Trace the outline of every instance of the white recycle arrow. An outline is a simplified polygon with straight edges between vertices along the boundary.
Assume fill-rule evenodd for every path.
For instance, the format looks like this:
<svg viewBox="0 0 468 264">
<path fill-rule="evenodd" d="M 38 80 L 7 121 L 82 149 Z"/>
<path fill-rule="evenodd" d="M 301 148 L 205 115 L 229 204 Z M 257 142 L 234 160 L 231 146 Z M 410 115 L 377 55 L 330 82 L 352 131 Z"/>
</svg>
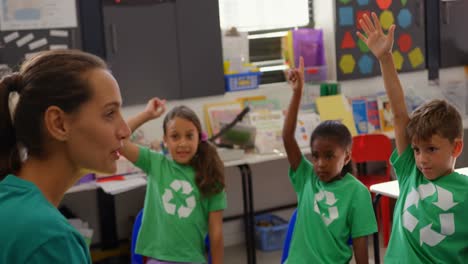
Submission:
<svg viewBox="0 0 468 264">
<path fill-rule="evenodd" d="M 187 198 L 186 201 L 187 207 L 192 208 L 194 208 L 196 205 L 195 197 L 193 196 L 191 196 Z"/>
<path fill-rule="evenodd" d="M 406 200 L 405 199 L 404 210 L 405 210 L 410 207 L 410 206 L 414 204 L 416 207 L 417 209 L 419 200 L 419 193 L 415 190 L 417 189 L 412 188 L 411 192 L 408 194 Z"/>
<path fill-rule="evenodd" d="M 172 191 L 168 189 L 166 189 L 165 192 L 162 197 L 163 203 L 165 210 L 168 214 L 172 214 L 173 215 L 175 213 L 176 207 L 174 204 L 169 203 L 169 202 L 173 197 Z"/>
<path fill-rule="evenodd" d="M 438 201 L 433 203 L 441 209 L 445 211 L 446 211 L 458 204 L 453 201 L 453 194 L 449 191 L 439 186 L 437 186 L 438 197 Z"/>
<path fill-rule="evenodd" d="M 320 201 L 323 200 L 324 196 L 325 196 L 323 191 L 321 191 L 315 194 L 315 199 L 316 201 Z"/>
<path fill-rule="evenodd" d="M 196 204 L 195 199 L 193 196 L 191 196 L 186 199 L 186 201 L 187 207 L 183 206 L 181 206 L 178 210 L 178 214 L 180 218 L 185 218 L 189 216 L 195 207 Z"/>
<path fill-rule="evenodd" d="M 430 246 L 434 246 L 440 243 L 446 236 L 440 234 L 436 232 L 431 229 L 432 223 L 420 229 L 420 245 L 426 244 Z"/>
<path fill-rule="evenodd" d="M 314 199 L 314 211 L 319 214 L 324 222 L 327 226 L 331 224 L 334 220 L 336 220 L 339 216 L 338 210 L 336 206 L 330 207 L 328 208 L 329 216 L 330 217 L 326 217 L 324 213 L 321 213 L 317 202 L 323 200 L 325 197 L 325 203 L 330 206 L 335 204 L 338 200 L 335 198 L 334 193 L 326 191 L 321 191 L 317 193 L 316 193 Z"/>
<path fill-rule="evenodd" d="M 334 193 L 325 191 L 326 203 L 326 204 L 331 206 L 335 204 L 337 201 L 337 200 L 334 195 Z"/>
<path fill-rule="evenodd" d="M 191 185 L 186 181 L 180 181 L 182 185 L 182 189 L 184 191 L 182 191 L 183 193 L 188 195 L 189 194 L 191 193 L 193 189 Z"/>
<path fill-rule="evenodd" d="M 445 214 L 440 214 L 441 232 L 441 234 L 449 236 L 450 235 L 454 234 L 455 230 L 454 214 L 452 213 L 449 213 Z"/>
<path fill-rule="evenodd" d="M 333 206 L 335 207 L 331 207 L 328 209 L 329 213 L 329 218 L 326 217 L 325 214 L 322 214 L 323 221 L 324 221 L 327 226 L 330 225 L 333 221 L 337 219 L 339 215 L 337 208 L 337 207 Z"/>
<path fill-rule="evenodd" d="M 413 232 L 414 228 L 417 226 L 418 222 L 419 222 L 417 218 L 415 218 L 412 214 L 407 211 L 404 211 L 403 216 L 403 226 L 411 232 Z"/>
<path fill-rule="evenodd" d="M 418 185 L 417 191 L 414 187 L 406 198 L 404 206 L 404 212 L 402 218 L 404 227 L 411 232 L 415 229 L 419 222 L 419 220 L 406 210 L 411 206 L 414 205 L 418 207 L 419 200 L 422 200 L 433 195 L 437 192 L 437 197 L 438 201 L 433 203 L 435 205 L 445 211 L 459 204 L 453 201 L 453 194 L 449 191 L 441 187 L 430 183 Z M 446 237 L 455 233 L 455 227 L 454 214 L 452 213 L 439 214 L 441 228 L 441 232 L 439 233 L 431 229 L 432 223 L 420 229 L 420 245 L 426 244 L 430 246 L 434 246 L 438 244 Z"/>
<path fill-rule="evenodd" d="M 180 191 L 178 190 L 182 187 L 182 183 L 178 180 L 174 180 L 170 185 L 173 190 L 178 191 Z"/>
<path fill-rule="evenodd" d="M 434 194 L 436 190 L 435 186 L 431 183 L 426 183 L 428 184 L 423 184 L 419 185 L 418 189 L 419 193 L 419 196 L 421 200 L 423 200 L 428 197 L 433 195 Z"/>
</svg>

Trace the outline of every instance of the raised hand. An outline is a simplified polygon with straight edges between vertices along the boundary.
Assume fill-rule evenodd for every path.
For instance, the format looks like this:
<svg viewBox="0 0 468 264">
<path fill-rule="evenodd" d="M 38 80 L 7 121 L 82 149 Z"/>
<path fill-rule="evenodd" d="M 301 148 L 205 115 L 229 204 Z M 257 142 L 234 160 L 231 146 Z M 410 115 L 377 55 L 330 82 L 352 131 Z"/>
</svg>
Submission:
<svg viewBox="0 0 468 264">
<path fill-rule="evenodd" d="M 293 92 L 302 92 L 304 84 L 304 62 L 303 57 L 300 57 L 299 64 L 299 68 L 294 68 L 290 70 L 289 71 L 288 76 L 288 80 L 290 83 L 293 90 Z"/>
<path fill-rule="evenodd" d="M 165 111 L 165 106 L 166 100 L 162 100 L 156 97 L 153 98 L 148 101 L 148 102 L 144 111 L 148 114 L 149 117 L 153 119 L 156 118 L 160 117 Z"/>
<path fill-rule="evenodd" d="M 373 22 L 366 13 L 362 19 L 358 20 L 366 36 L 361 33 L 362 32 L 357 32 L 357 36 L 364 42 L 376 57 L 380 60 L 386 55 L 391 55 L 392 45 L 393 47 L 394 37 L 395 25 L 391 25 L 388 31 L 387 35 L 384 34 L 378 18 L 376 14 L 373 12 L 371 13 Z"/>
</svg>

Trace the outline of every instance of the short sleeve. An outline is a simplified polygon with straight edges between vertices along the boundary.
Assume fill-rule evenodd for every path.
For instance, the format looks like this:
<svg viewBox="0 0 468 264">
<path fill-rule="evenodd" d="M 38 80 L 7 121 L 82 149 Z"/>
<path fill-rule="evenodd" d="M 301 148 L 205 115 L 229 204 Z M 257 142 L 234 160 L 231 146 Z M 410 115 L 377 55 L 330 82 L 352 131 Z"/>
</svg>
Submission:
<svg viewBox="0 0 468 264">
<path fill-rule="evenodd" d="M 369 235 L 377 232 L 377 225 L 375 215 L 372 204 L 371 197 L 369 192 L 365 186 L 361 186 L 357 190 L 353 198 L 352 205 L 352 210 L 350 215 L 351 237 L 355 238 Z"/>
<path fill-rule="evenodd" d="M 57 237 L 49 239 L 35 250 L 28 259 L 27 263 L 35 264 L 50 263 L 58 263 L 81 264 L 91 264 L 90 256 L 89 251 L 85 243 L 76 237 L 72 236 L 62 237 Z"/>
<path fill-rule="evenodd" d="M 164 156 L 163 154 L 155 152 L 146 147 L 140 146 L 139 147 L 139 152 L 137 160 L 134 164 L 148 175 L 150 175 L 153 166 L 157 166 L 161 163 Z"/>
<path fill-rule="evenodd" d="M 307 177 L 312 177 L 313 173 L 313 165 L 306 159 L 304 155 L 302 155 L 301 160 L 301 161 L 298 167 L 295 171 L 290 167 L 289 170 L 289 177 L 294 189 L 296 193 L 301 193 L 307 180 Z"/>
<path fill-rule="evenodd" d="M 208 198 L 208 212 L 223 210 L 227 208 L 227 200 L 226 193 L 224 190 Z"/>
<path fill-rule="evenodd" d="M 411 146 L 409 144 L 400 156 L 397 151 L 398 150 L 394 150 L 390 158 L 390 161 L 395 170 L 395 173 L 399 181 L 403 181 L 408 177 L 413 174 L 414 174 L 415 167 L 415 163 L 414 154 Z"/>
</svg>

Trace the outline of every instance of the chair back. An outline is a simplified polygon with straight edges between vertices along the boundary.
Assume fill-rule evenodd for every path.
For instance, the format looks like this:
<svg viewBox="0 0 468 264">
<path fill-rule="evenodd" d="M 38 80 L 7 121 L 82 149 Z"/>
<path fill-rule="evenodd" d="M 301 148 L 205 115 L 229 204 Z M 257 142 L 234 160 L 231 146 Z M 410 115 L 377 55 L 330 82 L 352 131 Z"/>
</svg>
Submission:
<svg viewBox="0 0 468 264">
<path fill-rule="evenodd" d="M 296 221 L 297 213 L 297 208 L 296 208 L 293 213 L 291 217 L 289 222 L 286 236 L 283 248 L 281 263 L 284 263 L 288 257 L 290 245 Z"/>
</svg>

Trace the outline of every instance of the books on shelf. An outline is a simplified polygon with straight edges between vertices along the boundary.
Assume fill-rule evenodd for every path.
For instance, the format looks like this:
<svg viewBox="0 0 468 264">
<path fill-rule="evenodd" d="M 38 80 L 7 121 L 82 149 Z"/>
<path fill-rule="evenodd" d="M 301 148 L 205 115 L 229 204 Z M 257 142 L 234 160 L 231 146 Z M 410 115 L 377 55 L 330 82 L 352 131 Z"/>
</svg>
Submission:
<svg viewBox="0 0 468 264">
<path fill-rule="evenodd" d="M 377 99 L 376 97 L 358 97 L 350 99 L 352 107 L 353 115 L 355 122 L 356 129 L 359 134 L 369 134 L 381 131 L 381 127 Z"/>
</svg>

